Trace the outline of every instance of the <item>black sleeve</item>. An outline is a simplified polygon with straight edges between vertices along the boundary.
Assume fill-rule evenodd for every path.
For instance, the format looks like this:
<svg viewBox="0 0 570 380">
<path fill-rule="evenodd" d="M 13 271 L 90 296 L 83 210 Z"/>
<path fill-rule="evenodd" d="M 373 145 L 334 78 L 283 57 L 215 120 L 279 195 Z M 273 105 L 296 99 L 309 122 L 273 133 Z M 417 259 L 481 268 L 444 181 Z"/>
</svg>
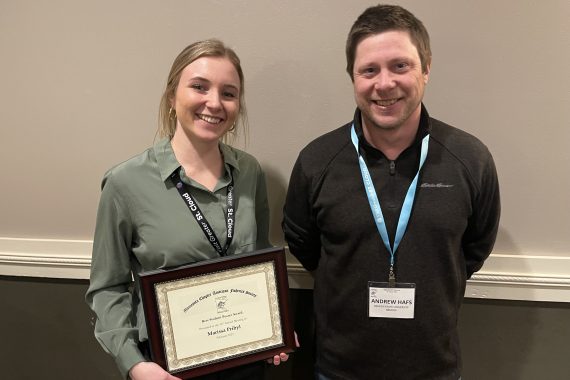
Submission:
<svg viewBox="0 0 570 380">
<path fill-rule="evenodd" d="M 294 166 L 289 183 L 284 209 L 282 226 L 285 238 L 288 244 L 290 252 L 294 255 L 307 270 L 313 270 L 317 267 L 320 256 L 320 235 L 315 220 L 312 205 L 312 184 L 313 180 L 309 174 L 304 171 L 301 157 L 300 155 Z"/>
<path fill-rule="evenodd" d="M 499 186 L 496 167 L 489 152 L 485 163 L 480 174 L 480 190 L 478 193 L 473 205 L 473 214 L 469 220 L 468 225 L 463 238 L 463 248 L 466 265 L 466 271 L 468 278 L 482 267 L 485 260 L 491 252 L 495 242 L 499 225 L 500 213 L 500 199 Z"/>
</svg>

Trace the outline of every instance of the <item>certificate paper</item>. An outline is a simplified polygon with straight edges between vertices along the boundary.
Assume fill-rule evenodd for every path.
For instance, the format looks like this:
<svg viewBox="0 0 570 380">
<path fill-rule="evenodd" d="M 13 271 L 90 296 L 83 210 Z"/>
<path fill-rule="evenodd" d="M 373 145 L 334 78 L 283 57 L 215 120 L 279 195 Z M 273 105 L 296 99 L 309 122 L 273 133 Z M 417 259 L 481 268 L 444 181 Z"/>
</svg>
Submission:
<svg viewBox="0 0 570 380">
<path fill-rule="evenodd" d="M 269 253 L 265 250 L 260 254 L 237 255 L 231 258 L 217 260 L 208 265 L 184 268 L 178 273 L 169 270 L 170 278 L 165 281 L 149 281 L 148 274 L 141 275 L 144 297 L 148 299 L 149 289 L 154 296 L 153 302 L 145 301 L 145 310 L 154 359 L 157 346 L 161 346 L 156 359 L 168 371 L 179 376 L 181 370 L 189 378 L 252 361 L 270 357 L 279 352 L 291 352 L 293 348 L 289 340 L 291 336 L 286 291 L 283 297 L 283 280 L 286 284 L 286 269 L 281 268 L 284 264 L 284 252 L 273 249 Z M 158 272 L 149 276 L 164 276 L 165 272 Z M 161 337 L 162 344 L 156 345 L 157 336 Z M 200 273 L 188 276 L 188 271 Z"/>
<path fill-rule="evenodd" d="M 278 314 L 276 287 L 267 285 L 274 284 L 273 268 L 270 262 L 241 269 L 232 270 L 207 277 L 201 277 L 185 280 L 172 284 L 156 284 L 156 292 L 160 303 L 166 307 L 161 308 L 160 317 L 164 332 L 164 338 L 166 345 L 169 370 L 175 370 L 220 358 L 228 357 L 239 353 L 282 344 L 280 322 L 265 316 Z"/>
</svg>

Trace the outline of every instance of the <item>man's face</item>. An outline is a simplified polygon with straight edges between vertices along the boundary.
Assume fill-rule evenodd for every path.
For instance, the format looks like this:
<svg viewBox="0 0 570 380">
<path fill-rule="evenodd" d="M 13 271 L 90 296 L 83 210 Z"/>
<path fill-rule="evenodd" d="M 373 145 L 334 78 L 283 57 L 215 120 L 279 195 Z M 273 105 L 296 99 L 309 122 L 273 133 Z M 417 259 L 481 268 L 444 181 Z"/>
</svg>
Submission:
<svg viewBox="0 0 570 380">
<path fill-rule="evenodd" d="M 424 91 L 429 75 L 429 66 L 426 73 L 422 73 L 422 66 L 417 49 L 413 44 L 407 31 L 392 30 L 369 36 L 357 44 L 354 66 L 354 78 L 353 82 L 355 98 L 358 107 L 362 113 L 362 119 L 365 129 L 378 128 L 386 130 L 393 130 L 419 119 Z"/>
</svg>

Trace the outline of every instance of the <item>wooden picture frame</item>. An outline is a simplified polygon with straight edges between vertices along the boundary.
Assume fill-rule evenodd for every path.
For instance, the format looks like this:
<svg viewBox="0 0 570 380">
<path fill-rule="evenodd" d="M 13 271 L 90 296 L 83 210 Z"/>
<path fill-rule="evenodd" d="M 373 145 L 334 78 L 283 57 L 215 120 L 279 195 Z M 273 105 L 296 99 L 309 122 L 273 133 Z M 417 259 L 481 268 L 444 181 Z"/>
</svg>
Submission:
<svg viewBox="0 0 570 380">
<path fill-rule="evenodd" d="M 269 248 L 249 253 L 229 256 L 168 270 L 159 270 L 141 273 L 140 280 L 152 360 L 174 375 L 186 379 L 270 358 L 282 352 L 289 353 L 295 350 L 295 342 L 289 307 L 287 268 L 284 248 Z"/>
</svg>

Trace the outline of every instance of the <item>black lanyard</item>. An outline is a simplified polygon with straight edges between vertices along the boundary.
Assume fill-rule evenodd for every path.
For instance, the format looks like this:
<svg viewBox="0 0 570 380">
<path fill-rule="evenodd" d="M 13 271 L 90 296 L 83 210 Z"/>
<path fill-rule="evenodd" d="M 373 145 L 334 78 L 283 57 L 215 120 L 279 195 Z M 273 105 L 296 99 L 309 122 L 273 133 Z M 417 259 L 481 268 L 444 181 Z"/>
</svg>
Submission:
<svg viewBox="0 0 570 380">
<path fill-rule="evenodd" d="M 227 237 L 225 247 L 222 247 L 213 229 L 200 209 L 197 203 L 185 184 L 181 180 L 177 169 L 170 177 L 178 191 L 199 225 L 202 229 L 207 239 L 220 256 L 226 256 L 228 248 L 233 238 L 233 234 L 235 223 L 234 196 L 233 177 L 230 172 L 231 181 L 227 187 L 227 206 L 226 217 Z"/>
</svg>

